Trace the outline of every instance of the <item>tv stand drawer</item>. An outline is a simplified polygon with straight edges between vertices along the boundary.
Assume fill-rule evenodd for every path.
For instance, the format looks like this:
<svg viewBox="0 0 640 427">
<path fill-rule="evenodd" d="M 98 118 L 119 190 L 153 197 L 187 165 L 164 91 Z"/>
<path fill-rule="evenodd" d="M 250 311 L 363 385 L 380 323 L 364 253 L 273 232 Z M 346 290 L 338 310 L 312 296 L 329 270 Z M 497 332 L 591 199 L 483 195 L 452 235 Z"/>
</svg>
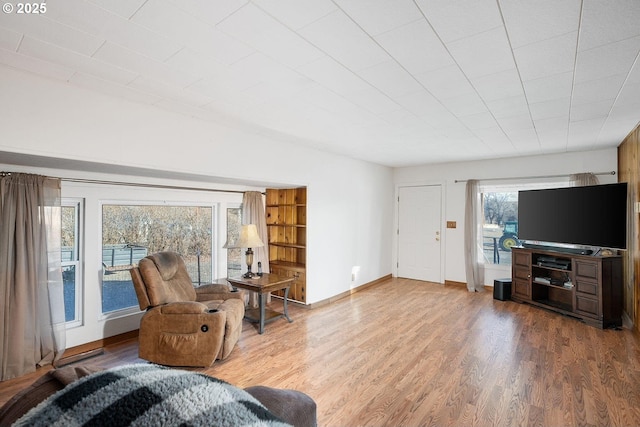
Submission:
<svg viewBox="0 0 640 427">
<path fill-rule="evenodd" d="M 596 296 L 598 295 L 598 286 L 597 282 L 593 282 L 577 279 L 576 280 L 576 291 L 582 293 L 591 295 Z"/>
<path fill-rule="evenodd" d="M 583 314 L 593 316 L 599 316 L 599 303 L 597 299 L 588 298 L 580 295 L 576 295 L 576 311 Z"/>
<path fill-rule="evenodd" d="M 598 280 L 599 272 L 599 262 L 594 262 L 578 259 L 574 259 L 575 267 L 575 272 L 576 278 L 581 278 L 579 277 L 590 279 L 596 281 Z"/>
</svg>

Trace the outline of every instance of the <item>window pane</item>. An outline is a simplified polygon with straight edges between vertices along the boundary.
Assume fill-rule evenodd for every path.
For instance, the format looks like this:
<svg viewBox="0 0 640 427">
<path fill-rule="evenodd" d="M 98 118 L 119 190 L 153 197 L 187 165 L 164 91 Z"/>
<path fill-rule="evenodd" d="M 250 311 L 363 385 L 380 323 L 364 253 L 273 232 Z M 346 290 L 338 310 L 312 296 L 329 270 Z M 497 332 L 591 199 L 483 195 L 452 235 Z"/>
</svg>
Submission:
<svg viewBox="0 0 640 427">
<path fill-rule="evenodd" d="M 227 208 L 227 242 L 233 242 L 239 239 L 242 222 L 242 212 L 241 208 Z M 242 249 L 238 248 L 233 249 L 228 249 L 227 262 L 227 277 L 229 277 L 240 274 L 242 269 Z"/>
<path fill-rule="evenodd" d="M 77 241 L 76 237 L 77 229 L 76 219 L 77 219 L 76 211 L 77 209 L 75 205 L 73 206 L 62 206 L 61 212 L 62 224 L 61 247 L 61 261 L 64 262 L 77 260 Z"/>
<path fill-rule="evenodd" d="M 67 200 L 69 201 L 64 201 L 61 210 L 61 260 L 63 284 L 63 289 L 65 309 L 65 322 L 69 322 L 80 321 L 80 297 L 81 293 L 79 287 L 81 283 L 79 275 L 79 252 L 78 248 L 79 222 L 78 220 L 79 216 L 80 202 Z"/>
<path fill-rule="evenodd" d="M 193 284 L 211 283 L 213 275 L 212 252 L 212 230 L 213 208 L 194 206 L 151 206 L 103 205 L 102 249 L 103 277 L 102 308 L 105 313 L 137 306 L 138 302 L 130 276 L 129 269 L 137 264 L 146 255 L 162 251 L 174 251 L 180 254 L 184 260 Z"/>
<path fill-rule="evenodd" d="M 485 192 L 482 199 L 483 203 L 484 218 L 483 231 L 483 250 L 486 263 L 495 264 L 511 265 L 511 247 L 519 244 L 518 237 L 518 223 L 517 219 L 518 199 L 518 194 L 515 190 L 514 192 Z"/>
<path fill-rule="evenodd" d="M 76 320 L 76 294 L 77 296 L 76 287 L 76 265 L 68 265 L 62 267 L 63 286 L 65 310 L 65 322 L 70 322 Z"/>
</svg>

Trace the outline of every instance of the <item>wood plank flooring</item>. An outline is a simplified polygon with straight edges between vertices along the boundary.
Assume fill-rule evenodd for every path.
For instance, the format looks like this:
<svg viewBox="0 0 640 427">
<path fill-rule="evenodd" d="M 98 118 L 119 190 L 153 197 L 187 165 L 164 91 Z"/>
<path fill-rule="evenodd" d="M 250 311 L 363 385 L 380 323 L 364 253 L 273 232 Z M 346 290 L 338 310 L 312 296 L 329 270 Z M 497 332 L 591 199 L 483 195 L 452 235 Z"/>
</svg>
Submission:
<svg viewBox="0 0 640 427">
<path fill-rule="evenodd" d="M 599 330 L 571 318 L 530 306 L 494 300 L 490 292 L 470 293 L 464 288 L 403 279 L 391 279 L 328 305 L 312 309 L 290 306 L 291 324 L 282 319 L 267 325 L 263 335 L 259 335 L 254 324 L 245 323 L 240 341 L 228 359 L 202 371 L 241 387 L 259 384 L 304 391 L 317 401 L 319 426 L 519 426 L 530 425 L 553 426 L 640 426 L 640 339 L 630 330 Z M 106 347 L 104 355 L 80 363 L 105 366 L 137 362 L 137 340 Z M 43 369 L 37 374 L 0 383 L 0 404 L 47 370 Z M 279 310 L 282 302 L 274 298 L 271 304 Z"/>
</svg>

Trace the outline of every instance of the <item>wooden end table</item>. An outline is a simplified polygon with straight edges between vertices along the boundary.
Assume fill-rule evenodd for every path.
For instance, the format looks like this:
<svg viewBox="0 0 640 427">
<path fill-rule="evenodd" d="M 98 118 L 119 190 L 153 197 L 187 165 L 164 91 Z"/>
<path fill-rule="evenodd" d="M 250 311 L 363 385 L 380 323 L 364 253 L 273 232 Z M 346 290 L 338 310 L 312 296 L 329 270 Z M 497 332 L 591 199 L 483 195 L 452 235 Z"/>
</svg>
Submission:
<svg viewBox="0 0 640 427">
<path fill-rule="evenodd" d="M 283 317 L 291 323 L 292 321 L 288 314 L 287 300 L 290 287 L 294 282 L 296 278 L 290 277 L 279 276 L 275 274 L 265 273 L 261 276 L 256 276 L 252 278 L 246 278 L 239 276 L 228 277 L 227 281 L 233 286 L 258 293 L 259 297 L 259 308 L 246 309 L 245 318 L 251 322 L 259 323 L 259 335 L 264 333 L 264 324 Z M 279 312 L 266 308 L 266 301 L 268 293 L 278 290 L 284 290 L 283 308 L 283 312 Z"/>
</svg>

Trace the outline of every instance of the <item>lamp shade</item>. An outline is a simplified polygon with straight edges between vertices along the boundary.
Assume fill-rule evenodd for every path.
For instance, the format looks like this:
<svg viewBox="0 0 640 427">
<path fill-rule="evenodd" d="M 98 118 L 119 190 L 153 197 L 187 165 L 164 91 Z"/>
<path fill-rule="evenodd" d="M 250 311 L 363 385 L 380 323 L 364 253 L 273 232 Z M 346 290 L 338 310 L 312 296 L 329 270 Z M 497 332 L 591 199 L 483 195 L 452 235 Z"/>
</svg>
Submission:
<svg viewBox="0 0 640 427">
<path fill-rule="evenodd" d="M 257 229 L 255 224 L 250 224 L 246 225 L 243 225 L 240 232 L 240 236 L 238 240 L 234 242 L 227 242 L 223 247 L 228 249 L 241 248 L 250 248 L 263 247 L 264 244 L 258 235 Z"/>
</svg>

